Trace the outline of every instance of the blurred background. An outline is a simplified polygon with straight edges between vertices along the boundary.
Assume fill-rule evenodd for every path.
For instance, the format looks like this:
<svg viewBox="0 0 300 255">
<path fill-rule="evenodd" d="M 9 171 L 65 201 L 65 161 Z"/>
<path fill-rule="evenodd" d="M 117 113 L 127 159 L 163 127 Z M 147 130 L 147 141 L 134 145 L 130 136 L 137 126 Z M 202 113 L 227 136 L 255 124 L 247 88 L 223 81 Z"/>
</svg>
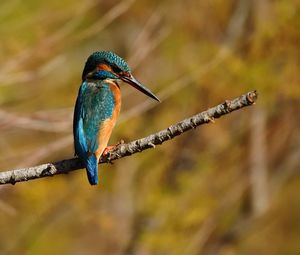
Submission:
<svg viewBox="0 0 300 255">
<path fill-rule="evenodd" d="M 81 80 L 81 73 L 87 57 L 95 50 L 111 50 L 128 60 L 135 76 L 159 96 L 163 102 L 159 105 L 127 85 L 122 85 L 123 101 L 121 116 L 109 143 L 114 144 L 122 139 L 128 142 L 160 130 L 198 112 L 254 89 L 258 90 L 259 98 L 255 106 L 227 115 L 214 124 L 202 126 L 154 149 L 100 166 L 100 186 L 89 186 L 84 169 L 68 174 L 0 187 L 0 254 L 176 254 L 198 255 L 265 254 L 300 254 L 300 177 L 299 173 L 300 157 L 300 71 L 300 2 L 296 0 L 227 0 L 143 1 L 65 0 L 37 1 L 5 0 L 0 2 L 0 167 L 1 171 L 69 158 L 73 156 L 72 125 L 73 108 Z"/>
</svg>

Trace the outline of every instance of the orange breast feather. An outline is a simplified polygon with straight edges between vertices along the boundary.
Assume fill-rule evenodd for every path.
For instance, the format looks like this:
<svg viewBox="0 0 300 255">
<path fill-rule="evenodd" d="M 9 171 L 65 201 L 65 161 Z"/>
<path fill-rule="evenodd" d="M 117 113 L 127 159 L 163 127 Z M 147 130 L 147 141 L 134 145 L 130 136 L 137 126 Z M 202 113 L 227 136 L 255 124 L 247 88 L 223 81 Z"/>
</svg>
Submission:
<svg viewBox="0 0 300 255">
<path fill-rule="evenodd" d="M 106 120 L 102 123 L 99 131 L 98 142 L 99 146 L 95 154 L 98 159 L 99 159 L 107 145 L 113 129 L 120 112 L 121 106 L 121 94 L 119 86 L 115 82 L 108 80 L 109 84 L 114 96 L 114 100 L 115 106 L 112 116 L 112 117 Z"/>
</svg>

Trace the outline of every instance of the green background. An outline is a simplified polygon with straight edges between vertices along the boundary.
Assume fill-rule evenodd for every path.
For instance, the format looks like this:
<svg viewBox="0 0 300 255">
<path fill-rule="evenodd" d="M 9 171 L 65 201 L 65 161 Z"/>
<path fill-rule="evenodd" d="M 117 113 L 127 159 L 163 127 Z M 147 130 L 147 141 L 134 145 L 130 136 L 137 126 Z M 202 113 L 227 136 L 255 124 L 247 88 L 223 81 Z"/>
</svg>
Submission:
<svg viewBox="0 0 300 255">
<path fill-rule="evenodd" d="M 74 104 L 80 84 L 82 70 L 87 57 L 95 50 L 112 50 L 128 61 L 134 75 L 161 98 L 162 103 L 157 104 L 126 84 L 121 85 L 123 100 L 121 115 L 109 143 L 113 144 L 121 140 L 130 141 L 158 131 L 198 112 L 254 89 L 259 92 L 259 98 L 255 106 L 235 112 L 209 125 L 202 126 L 154 149 L 119 160 L 112 165 L 100 165 L 100 186 L 89 186 L 84 169 L 68 174 L 0 187 L 0 254 L 188 254 L 218 254 L 223 255 L 246 254 L 300 254 L 300 178 L 299 174 L 300 156 L 300 85 L 300 2 L 296 0 L 237 0 L 133 1 L 56 0 L 48 1 L 26 0 L 5 0 L 0 3 L 0 165 L 2 171 L 70 158 L 73 154 L 72 129 L 72 117 Z"/>
</svg>

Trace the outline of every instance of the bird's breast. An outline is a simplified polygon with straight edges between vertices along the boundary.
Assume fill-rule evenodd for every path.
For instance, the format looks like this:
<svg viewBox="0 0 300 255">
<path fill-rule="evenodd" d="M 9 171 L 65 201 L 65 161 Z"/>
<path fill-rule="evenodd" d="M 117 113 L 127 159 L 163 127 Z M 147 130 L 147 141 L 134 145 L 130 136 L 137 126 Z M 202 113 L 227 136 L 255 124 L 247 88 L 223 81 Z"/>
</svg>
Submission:
<svg viewBox="0 0 300 255">
<path fill-rule="evenodd" d="M 112 92 L 114 99 L 114 109 L 112 117 L 112 121 L 113 119 L 115 123 L 119 115 L 121 107 L 121 93 L 119 85 L 115 82 L 111 80 L 107 80 L 108 83 Z"/>
<path fill-rule="evenodd" d="M 109 80 L 105 80 L 109 86 L 114 98 L 114 107 L 111 118 L 108 118 L 101 123 L 99 129 L 98 138 L 98 142 L 99 146 L 96 152 L 96 156 L 99 158 L 102 154 L 105 148 L 106 148 L 113 129 L 116 123 L 116 121 L 119 115 L 121 107 L 121 94 L 120 89 L 117 83 L 113 81 Z"/>
</svg>

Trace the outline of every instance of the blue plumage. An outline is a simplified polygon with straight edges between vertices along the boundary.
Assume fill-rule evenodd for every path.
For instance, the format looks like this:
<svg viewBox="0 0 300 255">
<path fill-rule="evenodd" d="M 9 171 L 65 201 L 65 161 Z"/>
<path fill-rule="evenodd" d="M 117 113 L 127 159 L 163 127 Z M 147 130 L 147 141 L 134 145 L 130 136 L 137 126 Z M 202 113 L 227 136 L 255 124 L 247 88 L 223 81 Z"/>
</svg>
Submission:
<svg viewBox="0 0 300 255">
<path fill-rule="evenodd" d="M 121 103 L 121 95 L 120 88 L 117 82 L 122 80 L 150 97 L 158 101 L 160 101 L 155 95 L 132 76 L 129 66 L 122 58 L 111 52 L 107 51 L 100 51 L 92 54 L 87 60 L 82 75 L 82 83 L 79 90 L 74 113 L 73 128 L 75 153 L 83 162 L 87 170 L 87 174 L 90 184 L 94 185 L 98 183 L 98 161 L 105 149 L 108 143 L 110 135 L 120 111 Z"/>
<path fill-rule="evenodd" d="M 112 117 L 114 106 L 114 96 L 108 84 L 100 80 L 93 81 L 84 81 L 80 87 L 78 97 L 76 103 L 74 115 L 73 131 L 74 135 L 75 154 L 81 158 L 86 166 L 88 178 L 91 184 L 94 185 L 98 183 L 98 162 L 95 153 L 99 146 L 98 135 L 101 124 L 106 120 Z"/>
<path fill-rule="evenodd" d="M 116 69 L 116 71 L 120 71 L 129 73 L 131 72 L 130 68 L 126 62 L 122 58 L 110 51 L 101 51 L 99 52 L 95 52 L 89 56 L 89 57 L 86 62 L 82 75 L 82 79 L 84 80 L 89 72 L 94 71 L 94 68 L 100 63 L 106 64 L 114 69 Z M 107 71 L 106 74 L 110 76 L 114 73 L 110 73 L 110 75 Z M 115 80 L 118 77 L 114 76 Z"/>
</svg>

